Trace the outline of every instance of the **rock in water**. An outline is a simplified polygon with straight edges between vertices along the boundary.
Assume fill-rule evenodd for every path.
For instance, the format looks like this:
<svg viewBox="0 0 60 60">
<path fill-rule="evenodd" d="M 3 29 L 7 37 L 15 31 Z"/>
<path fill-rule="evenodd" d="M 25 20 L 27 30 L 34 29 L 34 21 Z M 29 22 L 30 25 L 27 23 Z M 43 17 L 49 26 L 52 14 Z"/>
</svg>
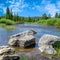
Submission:
<svg viewBox="0 0 60 60">
<path fill-rule="evenodd" d="M 15 52 L 13 48 L 6 46 L 0 46 L 0 55 L 7 54 L 14 54 Z"/>
<path fill-rule="evenodd" d="M 33 44 L 35 44 L 35 37 L 31 35 L 26 35 L 24 36 L 12 38 L 9 40 L 8 44 L 12 46 L 17 46 L 23 48 L 27 47 Z"/>
<path fill-rule="evenodd" d="M 60 37 L 52 35 L 47 34 L 43 35 L 40 39 L 38 44 L 39 46 L 39 50 L 42 52 L 44 52 L 48 54 L 56 54 L 56 50 L 53 48 L 52 44 L 54 44 L 54 42 L 59 41 L 60 41 Z"/>
<path fill-rule="evenodd" d="M 0 55 L 0 60 L 20 60 L 20 57 L 17 55 L 2 55 L 1 57 Z"/>
<path fill-rule="evenodd" d="M 33 30 L 30 30 L 20 33 L 10 36 L 12 37 L 10 38 L 19 37 L 27 35 L 33 35 L 37 33 L 38 32 L 36 32 Z"/>
</svg>

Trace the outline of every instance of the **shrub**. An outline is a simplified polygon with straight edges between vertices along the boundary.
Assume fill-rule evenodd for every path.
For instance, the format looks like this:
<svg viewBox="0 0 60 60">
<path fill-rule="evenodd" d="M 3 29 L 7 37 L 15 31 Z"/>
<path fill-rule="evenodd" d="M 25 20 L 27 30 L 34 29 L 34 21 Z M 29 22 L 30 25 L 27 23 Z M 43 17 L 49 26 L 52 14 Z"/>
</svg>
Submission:
<svg viewBox="0 0 60 60">
<path fill-rule="evenodd" d="M 14 25 L 16 23 L 14 21 L 7 19 L 1 19 L 0 22 L 1 23 L 8 25 Z"/>
<path fill-rule="evenodd" d="M 49 19 L 46 21 L 46 25 L 49 25 L 54 26 L 57 20 L 55 19 Z"/>
<path fill-rule="evenodd" d="M 53 48 L 58 49 L 60 49 L 60 41 L 56 41 L 53 45 Z"/>
<path fill-rule="evenodd" d="M 60 28 L 60 20 L 58 20 L 55 24 L 56 27 Z"/>
</svg>

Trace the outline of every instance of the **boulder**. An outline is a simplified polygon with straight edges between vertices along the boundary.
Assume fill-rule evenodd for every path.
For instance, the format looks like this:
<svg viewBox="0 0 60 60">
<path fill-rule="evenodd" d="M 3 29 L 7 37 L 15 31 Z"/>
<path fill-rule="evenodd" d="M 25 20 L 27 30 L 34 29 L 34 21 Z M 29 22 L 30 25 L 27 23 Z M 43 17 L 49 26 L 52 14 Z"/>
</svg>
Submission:
<svg viewBox="0 0 60 60">
<path fill-rule="evenodd" d="M 27 31 L 16 34 L 12 35 L 11 38 L 19 37 L 27 35 L 33 35 L 37 33 L 38 32 L 36 32 L 33 30 L 27 30 Z"/>
<path fill-rule="evenodd" d="M 15 52 L 13 48 L 6 46 L 0 46 L 0 55 L 9 54 L 14 54 Z"/>
<path fill-rule="evenodd" d="M 38 44 L 39 46 L 39 50 L 42 52 L 44 52 L 48 54 L 56 54 L 56 50 L 53 48 L 52 44 L 54 44 L 54 42 L 59 41 L 60 41 L 60 37 L 52 35 L 47 34 L 43 35 L 40 39 Z"/>
<path fill-rule="evenodd" d="M 0 55 L 0 60 L 20 60 L 20 57 L 17 55 L 2 55 L 1 57 Z"/>
<path fill-rule="evenodd" d="M 28 47 L 29 46 L 33 44 L 35 44 L 35 37 L 31 35 L 27 35 L 23 36 L 14 38 L 11 38 L 8 43 L 10 46 L 16 46 L 17 47 L 18 46 L 22 48 Z"/>
</svg>

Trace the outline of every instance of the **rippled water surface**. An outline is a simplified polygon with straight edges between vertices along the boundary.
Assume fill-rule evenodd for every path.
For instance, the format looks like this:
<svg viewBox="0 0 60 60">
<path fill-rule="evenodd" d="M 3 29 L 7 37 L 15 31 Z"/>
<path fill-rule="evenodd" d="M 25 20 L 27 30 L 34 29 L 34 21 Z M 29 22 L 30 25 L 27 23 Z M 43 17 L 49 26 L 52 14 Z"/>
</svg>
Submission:
<svg viewBox="0 0 60 60">
<path fill-rule="evenodd" d="M 6 45 L 9 40 L 10 36 L 14 34 L 22 32 L 27 30 L 31 30 L 32 29 L 36 31 L 37 33 L 35 36 L 36 40 L 36 44 L 38 42 L 40 37 L 45 34 L 50 34 L 58 36 L 60 36 L 60 29 L 58 29 L 55 27 L 52 26 L 48 27 L 50 26 L 45 26 L 34 24 L 19 24 L 14 26 L 17 28 L 14 30 L 8 30 L 1 27 L 0 28 L 0 45 Z"/>
<path fill-rule="evenodd" d="M 17 47 L 17 48 L 15 48 L 19 52 L 19 51 L 23 53 L 23 52 L 25 53 L 28 52 L 27 55 L 29 55 L 30 56 L 31 55 L 31 58 L 33 56 L 33 52 L 35 56 L 35 52 L 37 56 L 36 56 L 36 58 L 38 57 L 38 59 L 36 59 L 36 60 L 41 59 L 45 60 L 45 59 L 48 60 L 48 59 L 44 58 L 40 55 L 40 51 L 38 50 L 38 42 L 41 36 L 45 34 L 52 34 L 52 35 L 60 36 L 60 29 L 58 29 L 56 27 L 53 27 L 53 26 L 43 26 L 43 25 L 37 25 L 37 24 L 17 24 L 17 25 L 15 25 L 16 28 L 15 30 L 7 30 L 7 29 L 0 27 L 0 47 L 1 45 L 7 45 L 11 35 L 16 34 L 16 33 L 19 33 L 27 30 L 31 30 L 32 29 L 32 30 L 35 30 L 38 33 L 35 35 L 35 38 L 36 38 L 36 47 L 35 48 L 27 49 L 27 50 L 26 49 L 23 49 L 23 50 Z M 55 58 L 54 60 L 59 60 Z M 37 55 L 38 53 L 39 55 Z M 35 60 L 34 58 L 33 60 Z M 29 52 L 31 52 L 29 53 Z M 24 51 L 25 51 L 25 52 Z M 32 54 L 32 55 L 31 54 Z M 30 59 L 31 60 L 31 59 Z"/>
</svg>

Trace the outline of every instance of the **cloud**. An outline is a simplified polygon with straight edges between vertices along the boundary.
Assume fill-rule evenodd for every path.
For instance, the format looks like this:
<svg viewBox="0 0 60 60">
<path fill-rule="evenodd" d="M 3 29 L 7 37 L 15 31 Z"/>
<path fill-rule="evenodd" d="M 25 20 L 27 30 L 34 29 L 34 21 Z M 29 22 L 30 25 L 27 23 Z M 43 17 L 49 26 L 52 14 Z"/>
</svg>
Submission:
<svg viewBox="0 0 60 60">
<path fill-rule="evenodd" d="M 55 4 L 49 4 L 45 6 L 45 11 L 46 9 L 47 13 L 50 13 L 52 17 L 54 16 L 56 12 L 59 12 L 59 10 L 56 6 Z"/>
<path fill-rule="evenodd" d="M 5 8 L 4 4 L 0 4 L 0 13 L 1 13 L 5 14 L 6 12 L 6 6 Z"/>
<path fill-rule="evenodd" d="M 51 3 L 51 0 L 42 0 L 41 3 L 42 4 L 47 4 Z"/>
<path fill-rule="evenodd" d="M 24 0 L 12 0 L 14 1 L 10 1 L 10 5 L 9 8 L 13 10 L 12 11 L 13 13 L 17 13 L 22 12 L 24 8 L 28 7 L 28 4 L 24 3 Z"/>
<path fill-rule="evenodd" d="M 58 9 L 60 9 L 60 1 L 58 1 L 57 4 Z"/>
</svg>

